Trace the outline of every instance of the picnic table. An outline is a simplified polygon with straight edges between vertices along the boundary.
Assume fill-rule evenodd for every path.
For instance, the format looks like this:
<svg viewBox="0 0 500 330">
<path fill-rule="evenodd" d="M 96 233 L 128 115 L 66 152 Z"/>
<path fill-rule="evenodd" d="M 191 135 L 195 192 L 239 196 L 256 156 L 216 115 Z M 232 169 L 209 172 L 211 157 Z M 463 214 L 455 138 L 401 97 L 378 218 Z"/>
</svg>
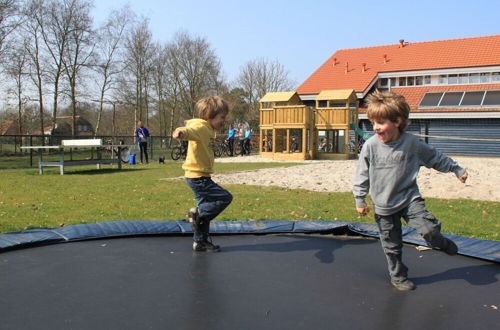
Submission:
<svg viewBox="0 0 500 330">
<path fill-rule="evenodd" d="M 122 153 L 127 149 L 131 149 L 132 145 L 123 145 L 103 144 L 101 139 L 73 139 L 71 140 L 62 140 L 61 145 L 59 146 L 30 146 L 22 147 L 22 149 L 38 151 L 38 161 L 39 175 L 43 175 L 43 167 L 59 167 L 61 175 L 64 175 L 64 170 L 65 166 L 97 165 L 97 169 L 100 169 L 102 164 L 117 164 L 119 170 L 122 168 Z M 75 148 L 94 148 L 97 152 L 97 158 L 93 159 L 65 160 L 65 152 L 66 152 Z M 43 151 L 58 150 L 59 152 L 59 160 L 55 160 L 48 161 L 43 159 Z M 109 150 L 113 151 L 116 150 L 116 152 L 111 152 L 111 158 L 102 158 L 103 151 L 107 151 Z"/>
</svg>

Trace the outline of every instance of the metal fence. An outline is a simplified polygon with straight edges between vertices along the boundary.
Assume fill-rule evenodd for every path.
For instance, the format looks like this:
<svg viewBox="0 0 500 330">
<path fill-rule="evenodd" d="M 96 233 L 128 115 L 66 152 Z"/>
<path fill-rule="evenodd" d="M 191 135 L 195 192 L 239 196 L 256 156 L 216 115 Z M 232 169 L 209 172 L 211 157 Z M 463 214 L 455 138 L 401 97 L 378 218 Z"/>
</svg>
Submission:
<svg viewBox="0 0 500 330">
<path fill-rule="evenodd" d="M 61 145 L 61 141 L 65 139 L 88 139 L 93 137 L 87 136 L 72 137 L 70 136 L 63 136 L 17 135 L 4 135 L 0 137 L 0 169 L 30 167 L 37 166 L 36 157 L 36 151 L 21 149 L 21 147 L 30 146 L 57 146 Z M 157 160 L 161 157 L 166 157 L 170 155 L 171 148 L 177 144 L 175 141 L 171 142 L 171 137 L 167 136 L 150 136 L 148 143 L 148 154 L 150 160 Z M 102 139 L 104 144 L 117 144 L 136 145 L 134 136 L 110 136 L 102 135 L 94 138 Z M 137 154 L 136 158 L 140 157 L 138 147 L 134 147 L 133 153 Z"/>
</svg>

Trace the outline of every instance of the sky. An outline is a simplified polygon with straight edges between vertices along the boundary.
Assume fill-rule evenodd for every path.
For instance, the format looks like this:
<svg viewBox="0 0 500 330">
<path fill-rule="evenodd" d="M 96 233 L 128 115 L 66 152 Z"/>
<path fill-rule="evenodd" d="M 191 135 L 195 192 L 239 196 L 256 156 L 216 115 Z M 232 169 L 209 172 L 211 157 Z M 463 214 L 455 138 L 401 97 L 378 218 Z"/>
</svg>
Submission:
<svg viewBox="0 0 500 330">
<path fill-rule="evenodd" d="M 361 0 L 353 1 L 323 0 L 249 0 L 241 1 L 219 0 L 95 0 L 94 16 L 96 24 L 103 21 L 112 9 L 118 9 L 128 4 L 133 12 L 149 19 L 154 41 L 169 43 L 177 31 L 184 30 L 195 36 L 205 37 L 221 61 L 225 76 L 231 83 L 237 77 L 242 66 L 255 59 L 264 58 L 281 63 L 297 86 L 304 81 L 337 50 L 341 49 L 396 44 L 401 39 L 410 42 L 429 41 L 500 34 L 500 0 L 442 0 L 396 1 L 392 0 L 376 1 Z"/>
</svg>

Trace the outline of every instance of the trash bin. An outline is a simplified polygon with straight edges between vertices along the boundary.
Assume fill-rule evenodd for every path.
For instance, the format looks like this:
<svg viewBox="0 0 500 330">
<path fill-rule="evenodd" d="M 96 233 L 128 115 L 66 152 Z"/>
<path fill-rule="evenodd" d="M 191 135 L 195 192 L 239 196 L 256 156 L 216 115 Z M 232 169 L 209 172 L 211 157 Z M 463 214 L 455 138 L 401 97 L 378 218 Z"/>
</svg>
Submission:
<svg viewBox="0 0 500 330">
<path fill-rule="evenodd" d="M 136 164 L 135 157 L 136 155 L 133 153 L 131 153 L 129 157 L 129 165 L 134 165 Z"/>
</svg>

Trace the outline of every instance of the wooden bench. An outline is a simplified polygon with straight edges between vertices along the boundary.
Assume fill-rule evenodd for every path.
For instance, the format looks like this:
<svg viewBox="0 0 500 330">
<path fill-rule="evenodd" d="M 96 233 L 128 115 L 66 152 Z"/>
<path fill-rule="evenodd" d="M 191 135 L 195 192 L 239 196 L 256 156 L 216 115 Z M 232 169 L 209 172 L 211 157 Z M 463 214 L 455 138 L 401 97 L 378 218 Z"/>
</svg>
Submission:
<svg viewBox="0 0 500 330">
<path fill-rule="evenodd" d="M 39 171 L 39 175 L 43 175 L 43 167 L 59 167 L 61 175 L 64 175 L 64 167 L 68 166 L 97 165 L 97 169 L 100 169 L 102 164 L 117 164 L 120 170 L 122 166 L 121 161 L 121 149 L 130 146 L 120 145 L 103 145 L 102 139 L 76 139 L 72 140 L 62 140 L 61 146 L 37 146 L 21 147 L 24 149 L 29 149 L 38 150 Z M 64 159 L 65 150 L 70 150 L 74 148 L 95 148 L 97 152 L 97 159 L 68 160 Z M 43 160 L 43 150 L 59 149 L 59 161 L 47 161 Z M 118 152 L 111 158 L 105 159 L 101 158 L 101 152 L 103 147 L 110 148 L 117 148 Z"/>
</svg>

